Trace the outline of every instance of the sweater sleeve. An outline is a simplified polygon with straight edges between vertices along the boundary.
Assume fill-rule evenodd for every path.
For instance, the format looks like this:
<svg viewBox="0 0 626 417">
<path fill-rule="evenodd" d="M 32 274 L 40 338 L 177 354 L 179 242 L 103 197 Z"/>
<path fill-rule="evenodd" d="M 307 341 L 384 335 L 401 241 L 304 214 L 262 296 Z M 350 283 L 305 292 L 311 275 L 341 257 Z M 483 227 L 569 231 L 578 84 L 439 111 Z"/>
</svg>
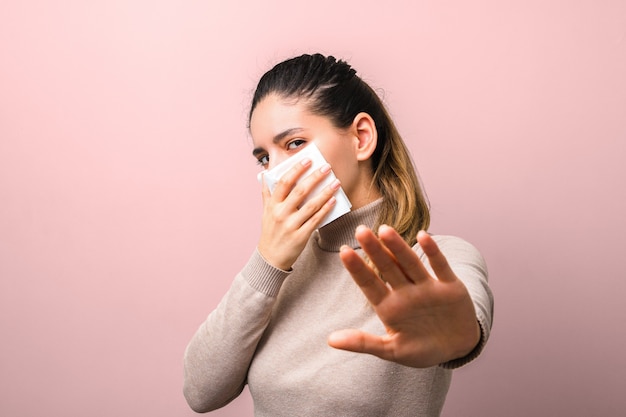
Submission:
<svg viewBox="0 0 626 417">
<path fill-rule="evenodd" d="M 197 412 L 207 412 L 224 406 L 238 396 L 245 386 L 248 369 L 258 343 L 269 322 L 278 291 L 289 273 L 275 268 L 268 264 L 256 250 L 243 269 L 235 278 L 230 288 L 216 308 L 201 325 L 192 338 L 184 353 L 184 395 L 190 407 Z"/>
<path fill-rule="evenodd" d="M 483 350 L 489 338 L 493 319 L 493 306 L 494 302 L 493 295 L 488 283 L 488 274 L 486 262 L 478 250 L 472 245 L 461 238 L 450 236 L 433 236 L 455 274 L 465 285 L 473 302 L 481 332 L 481 338 L 474 350 L 464 357 L 452 360 L 439 366 L 448 369 L 453 369 L 463 366 L 477 358 Z"/>
</svg>

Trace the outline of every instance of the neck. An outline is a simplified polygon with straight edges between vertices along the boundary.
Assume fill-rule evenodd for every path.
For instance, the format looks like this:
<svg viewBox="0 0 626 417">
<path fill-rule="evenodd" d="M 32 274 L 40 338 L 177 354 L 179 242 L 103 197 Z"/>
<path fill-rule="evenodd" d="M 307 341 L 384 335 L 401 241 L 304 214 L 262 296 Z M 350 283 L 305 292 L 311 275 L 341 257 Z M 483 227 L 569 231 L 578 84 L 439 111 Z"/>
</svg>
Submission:
<svg viewBox="0 0 626 417">
<path fill-rule="evenodd" d="M 378 219 L 379 210 L 382 203 L 382 199 L 377 199 L 358 208 L 353 207 L 352 211 L 339 218 L 319 229 L 315 237 L 318 245 L 321 249 L 327 251 L 338 252 L 341 246 L 347 245 L 357 250 L 360 246 L 355 237 L 355 229 L 360 225 L 364 225 L 372 229 L 376 224 Z"/>
</svg>

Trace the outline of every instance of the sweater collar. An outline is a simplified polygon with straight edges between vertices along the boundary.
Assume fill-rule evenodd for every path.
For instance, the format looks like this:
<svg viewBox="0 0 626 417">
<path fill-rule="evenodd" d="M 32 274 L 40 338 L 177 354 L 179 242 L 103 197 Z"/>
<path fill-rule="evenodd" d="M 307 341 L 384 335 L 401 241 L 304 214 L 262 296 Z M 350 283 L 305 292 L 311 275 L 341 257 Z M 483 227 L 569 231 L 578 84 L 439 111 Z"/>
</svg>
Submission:
<svg viewBox="0 0 626 417">
<path fill-rule="evenodd" d="M 342 245 L 347 245 L 355 249 L 361 248 L 354 235 L 356 228 L 360 225 L 364 225 L 372 229 L 377 222 L 379 212 L 383 199 L 381 198 L 360 208 L 346 214 L 319 229 L 315 233 L 314 238 L 320 248 L 325 251 L 338 252 Z"/>
</svg>

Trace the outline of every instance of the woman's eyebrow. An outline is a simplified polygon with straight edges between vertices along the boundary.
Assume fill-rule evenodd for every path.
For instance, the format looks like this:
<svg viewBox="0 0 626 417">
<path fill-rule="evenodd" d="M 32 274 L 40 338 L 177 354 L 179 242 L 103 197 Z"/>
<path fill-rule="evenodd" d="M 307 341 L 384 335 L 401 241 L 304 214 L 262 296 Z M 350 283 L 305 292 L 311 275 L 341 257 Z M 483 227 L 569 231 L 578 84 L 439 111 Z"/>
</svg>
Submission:
<svg viewBox="0 0 626 417">
<path fill-rule="evenodd" d="M 276 144 L 283 140 L 284 138 L 293 134 L 298 133 L 306 129 L 299 127 L 295 127 L 297 128 L 291 128 L 287 129 L 284 131 L 279 133 L 273 137 L 272 141 L 275 145 Z M 252 155 L 255 156 L 255 157 L 265 151 L 262 147 L 258 147 L 254 149 L 253 148 Z"/>
</svg>

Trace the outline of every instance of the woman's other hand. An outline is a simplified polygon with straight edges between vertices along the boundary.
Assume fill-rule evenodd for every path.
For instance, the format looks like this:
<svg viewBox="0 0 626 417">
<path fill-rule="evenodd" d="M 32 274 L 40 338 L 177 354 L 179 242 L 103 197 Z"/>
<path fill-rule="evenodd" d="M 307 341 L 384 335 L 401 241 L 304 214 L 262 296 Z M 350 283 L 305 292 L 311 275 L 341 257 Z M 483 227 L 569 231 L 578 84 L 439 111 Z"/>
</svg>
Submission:
<svg viewBox="0 0 626 417">
<path fill-rule="evenodd" d="M 343 330 L 332 333 L 328 341 L 330 346 L 340 349 L 369 354 L 405 365 L 420 368 L 433 366 L 465 356 L 471 352 L 480 340 L 480 331 L 473 303 L 465 286 L 456 276 L 435 242 L 425 231 L 418 233 L 417 239 L 428 259 L 435 276 L 430 274 L 413 249 L 390 226 L 380 226 L 378 239 L 368 227 L 360 226 L 356 231 L 356 238 L 378 271 L 369 266 L 353 249 L 344 246 L 339 253 L 342 261 L 369 301 L 386 328 L 386 335 L 375 335 L 356 330 Z"/>
<path fill-rule="evenodd" d="M 336 202 L 334 194 L 340 187 L 339 180 L 334 181 L 330 186 L 326 187 L 318 194 L 303 204 L 308 195 L 331 170 L 330 166 L 326 165 L 315 171 L 298 183 L 298 179 L 305 173 L 311 164 L 311 160 L 307 158 L 296 165 L 281 177 L 271 194 L 263 180 L 263 212 L 261 236 L 258 246 L 259 252 L 267 262 L 277 268 L 284 270 L 289 270 L 304 248 L 312 233 L 329 213 Z"/>
</svg>

